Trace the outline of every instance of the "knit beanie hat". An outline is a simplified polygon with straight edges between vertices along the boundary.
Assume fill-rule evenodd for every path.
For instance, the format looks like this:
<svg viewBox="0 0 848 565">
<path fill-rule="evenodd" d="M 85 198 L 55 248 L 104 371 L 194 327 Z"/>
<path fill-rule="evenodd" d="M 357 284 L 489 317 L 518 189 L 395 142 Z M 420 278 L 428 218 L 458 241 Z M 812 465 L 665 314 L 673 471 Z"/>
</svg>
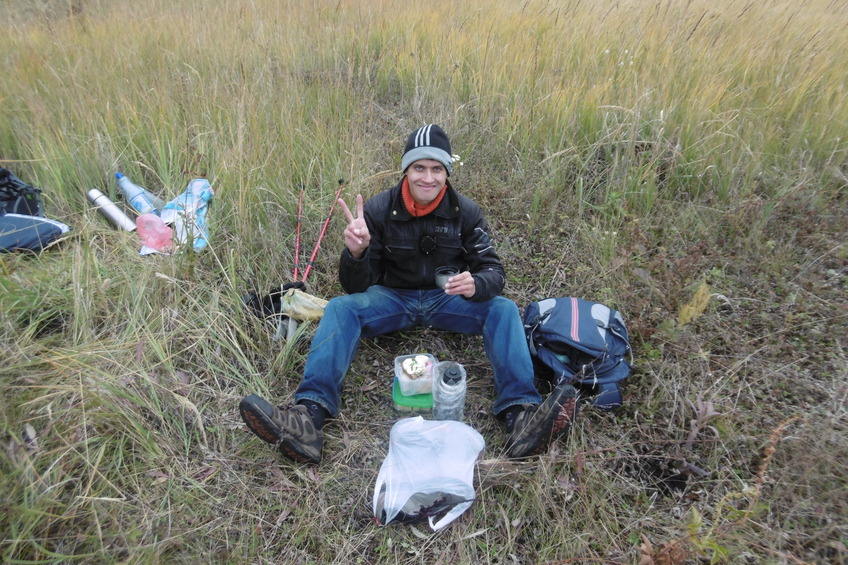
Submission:
<svg viewBox="0 0 848 565">
<path fill-rule="evenodd" d="M 444 165 L 449 176 L 452 171 L 451 148 L 449 139 L 441 127 L 435 124 L 430 124 L 413 131 L 407 141 L 402 158 L 402 171 L 406 171 L 413 162 L 423 159 L 430 159 L 438 161 Z"/>
</svg>

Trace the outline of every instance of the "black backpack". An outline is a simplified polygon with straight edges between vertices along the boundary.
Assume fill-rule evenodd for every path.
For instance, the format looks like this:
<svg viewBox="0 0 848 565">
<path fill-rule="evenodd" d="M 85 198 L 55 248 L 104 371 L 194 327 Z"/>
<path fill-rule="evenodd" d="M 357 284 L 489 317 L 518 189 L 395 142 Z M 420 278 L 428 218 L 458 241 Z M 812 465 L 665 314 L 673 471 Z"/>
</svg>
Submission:
<svg viewBox="0 0 848 565">
<path fill-rule="evenodd" d="M 40 190 L 24 182 L 7 169 L 0 167 L 0 210 L 12 214 L 20 214 L 34 216 L 43 216 L 43 203 Z"/>
<path fill-rule="evenodd" d="M 529 348 L 538 375 L 551 381 L 554 385 L 564 382 L 570 382 L 576 386 L 582 395 L 590 397 L 593 404 L 605 410 L 617 408 L 623 402 L 618 383 L 628 376 L 631 368 L 628 358 L 631 352 L 627 330 L 619 312 L 602 304 L 572 297 L 550 298 L 528 304 L 524 314 L 524 327 Z"/>
</svg>

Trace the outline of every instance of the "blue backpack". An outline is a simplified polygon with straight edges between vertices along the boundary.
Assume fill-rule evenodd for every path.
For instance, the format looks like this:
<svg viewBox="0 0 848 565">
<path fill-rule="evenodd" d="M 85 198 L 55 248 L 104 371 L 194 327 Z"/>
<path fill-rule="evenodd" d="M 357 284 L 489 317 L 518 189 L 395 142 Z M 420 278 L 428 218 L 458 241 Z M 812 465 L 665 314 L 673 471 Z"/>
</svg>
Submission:
<svg viewBox="0 0 848 565">
<path fill-rule="evenodd" d="M 524 327 L 529 348 L 538 374 L 549 379 L 555 385 L 565 382 L 572 382 L 583 396 L 591 397 L 592 404 L 604 410 L 611 410 L 620 406 L 623 401 L 618 383 L 629 375 L 631 366 L 627 359 L 628 355 L 632 355 L 627 330 L 619 312 L 602 304 L 572 297 L 562 298 L 548 298 L 528 305 L 524 312 Z"/>
</svg>

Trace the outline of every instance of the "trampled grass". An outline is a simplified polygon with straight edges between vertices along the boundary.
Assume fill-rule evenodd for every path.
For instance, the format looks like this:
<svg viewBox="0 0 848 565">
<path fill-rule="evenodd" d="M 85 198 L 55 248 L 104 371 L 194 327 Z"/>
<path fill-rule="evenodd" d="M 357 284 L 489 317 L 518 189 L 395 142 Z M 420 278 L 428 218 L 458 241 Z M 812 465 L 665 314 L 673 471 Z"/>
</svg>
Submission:
<svg viewBox="0 0 848 565">
<path fill-rule="evenodd" d="M 848 560 L 846 488 L 846 260 L 848 8 L 837 2 L 482 2 L 230 2 L 21 1 L 0 4 L 6 31 L 0 57 L 0 164 L 45 191 L 47 215 L 74 227 L 69 238 L 38 256 L 0 256 L 0 363 L 3 446 L 0 454 L 0 557 L 3 562 L 454 563 L 833 563 Z M 341 178 L 346 179 L 345 198 L 373 194 L 395 182 L 405 134 L 426 121 L 443 125 L 462 159 L 453 184 L 484 205 L 509 276 L 506 294 L 521 306 L 540 297 L 574 295 L 606 302 L 623 311 L 636 352 L 625 407 L 612 415 L 586 407 L 570 435 L 537 461 L 515 462 L 503 458 L 505 435 L 491 416 L 491 372 L 478 339 L 422 330 L 364 341 L 347 379 L 342 414 L 326 428 L 325 460 L 316 468 L 287 463 L 246 431 L 237 413 L 238 400 L 250 392 L 287 402 L 297 385 L 313 327 L 304 323 L 299 340 L 273 341 L 269 328 L 245 309 L 241 297 L 252 288 L 262 293 L 292 277 L 298 186 L 307 191 L 301 256 L 310 254 Z M 394 420 L 389 379 L 394 356 L 419 350 L 464 363 L 470 375 L 467 421 L 485 436 L 488 445 L 477 471 L 477 500 L 466 516 L 436 535 L 423 526 L 376 526 L 369 515 L 372 489 Z M 213 182 L 210 248 L 198 254 L 139 257 L 137 236 L 113 230 L 84 200 L 88 187 L 115 195 L 114 172 L 119 170 L 169 200 L 197 176 Z M 335 273 L 342 223 L 337 210 L 310 276 L 310 291 L 327 299 L 341 292 Z M 709 287 L 709 303 L 681 323 L 680 312 Z"/>
</svg>

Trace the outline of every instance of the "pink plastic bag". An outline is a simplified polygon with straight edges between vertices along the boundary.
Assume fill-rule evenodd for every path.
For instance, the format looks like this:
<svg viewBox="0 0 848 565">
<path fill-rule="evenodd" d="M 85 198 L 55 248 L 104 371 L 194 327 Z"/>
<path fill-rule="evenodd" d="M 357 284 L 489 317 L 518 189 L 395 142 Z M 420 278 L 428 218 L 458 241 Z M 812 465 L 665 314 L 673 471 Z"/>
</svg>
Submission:
<svg viewBox="0 0 848 565">
<path fill-rule="evenodd" d="M 145 254 L 153 252 L 168 253 L 171 251 L 173 238 L 173 231 L 171 227 L 165 224 L 161 217 L 151 213 L 152 214 L 142 214 L 136 219 L 137 231 L 142 240 L 143 246 L 140 254 Z"/>
</svg>

